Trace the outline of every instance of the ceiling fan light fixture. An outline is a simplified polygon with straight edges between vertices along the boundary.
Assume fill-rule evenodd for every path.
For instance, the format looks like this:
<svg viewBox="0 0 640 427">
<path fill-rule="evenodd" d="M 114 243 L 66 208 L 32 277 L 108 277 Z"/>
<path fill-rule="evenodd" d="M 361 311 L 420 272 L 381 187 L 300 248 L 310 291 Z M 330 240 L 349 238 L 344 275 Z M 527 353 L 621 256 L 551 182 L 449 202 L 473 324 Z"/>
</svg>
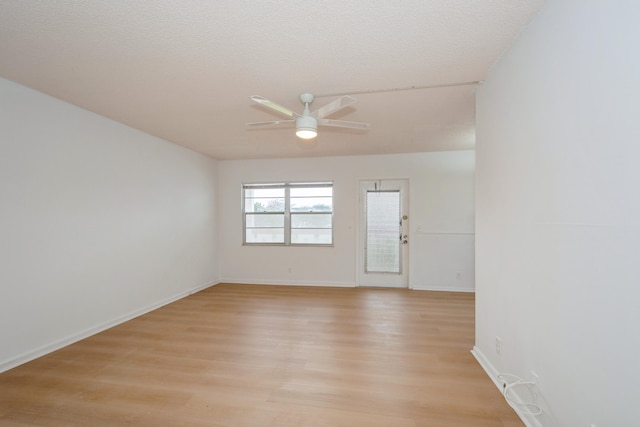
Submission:
<svg viewBox="0 0 640 427">
<path fill-rule="evenodd" d="M 287 116 L 289 120 L 274 120 L 270 121 L 246 123 L 247 126 L 264 126 L 295 125 L 296 131 L 296 136 L 303 140 L 308 141 L 314 139 L 317 135 L 317 130 L 319 125 L 325 126 L 347 128 L 363 130 L 369 128 L 369 124 L 364 123 L 330 119 L 325 118 L 353 104 L 356 100 L 355 98 L 345 95 L 327 104 L 315 111 L 311 112 L 309 107 L 315 98 L 313 94 L 303 93 L 299 97 L 304 106 L 303 114 L 298 114 L 291 110 L 267 99 L 257 95 L 251 96 L 251 100 L 280 114 Z"/>
<path fill-rule="evenodd" d="M 318 133 L 314 130 L 304 129 L 298 129 L 296 132 L 296 136 L 297 136 L 302 139 L 312 139 L 316 137 Z"/>
<path fill-rule="evenodd" d="M 302 116 L 297 118 L 296 119 L 296 136 L 302 139 L 314 139 L 317 135 L 317 121 L 314 117 L 308 116 Z"/>
</svg>

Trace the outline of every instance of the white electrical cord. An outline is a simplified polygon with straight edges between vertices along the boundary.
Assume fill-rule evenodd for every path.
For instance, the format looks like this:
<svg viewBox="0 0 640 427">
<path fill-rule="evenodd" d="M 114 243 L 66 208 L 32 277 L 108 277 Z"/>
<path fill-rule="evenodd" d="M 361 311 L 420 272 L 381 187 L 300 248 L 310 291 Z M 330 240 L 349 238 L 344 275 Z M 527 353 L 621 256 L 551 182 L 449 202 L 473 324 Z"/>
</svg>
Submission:
<svg viewBox="0 0 640 427">
<path fill-rule="evenodd" d="M 510 374 L 499 374 L 498 378 L 503 381 L 503 388 L 502 392 L 506 401 L 514 410 L 523 415 L 532 415 L 536 416 L 542 414 L 542 408 L 538 405 L 532 402 L 516 402 L 509 397 L 509 393 L 511 389 L 517 386 L 526 386 L 533 397 L 535 397 L 535 393 L 530 388 L 536 386 L 535 382 L 531 381 L 526 381 L 516 375 Z M 507 377 L 511 378 L 511 381 L 507 380 Z"/>
</svg>

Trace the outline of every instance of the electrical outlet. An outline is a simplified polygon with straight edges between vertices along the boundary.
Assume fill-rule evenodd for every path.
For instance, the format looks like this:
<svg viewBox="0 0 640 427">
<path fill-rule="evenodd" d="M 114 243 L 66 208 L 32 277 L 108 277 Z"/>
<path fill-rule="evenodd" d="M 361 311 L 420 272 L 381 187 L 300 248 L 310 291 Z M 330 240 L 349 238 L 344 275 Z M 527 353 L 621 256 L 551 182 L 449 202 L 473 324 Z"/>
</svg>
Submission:
<svg viewBox="0 0 640 427">
<path fill-rule="evenodd" d="M 502 344 L 501 340 L 497 335 L 495 338 L 495 350 L 498 355 L 502 354 L 501 353 L 502 348 Z"/>
</svg>

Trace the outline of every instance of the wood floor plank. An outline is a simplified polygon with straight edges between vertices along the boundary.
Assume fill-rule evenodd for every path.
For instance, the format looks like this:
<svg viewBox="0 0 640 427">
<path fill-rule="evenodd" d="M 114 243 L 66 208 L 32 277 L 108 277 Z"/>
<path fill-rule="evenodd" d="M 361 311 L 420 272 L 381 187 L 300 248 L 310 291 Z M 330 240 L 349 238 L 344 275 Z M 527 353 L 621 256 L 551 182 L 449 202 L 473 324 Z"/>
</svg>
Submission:
<svg viewBox="0 0 640 427">
<path fill-rule="evenodd" d="M 195 426 L 224 427 L 302 426 L 439 427 L 445 426 L 512 427 L 523 425 L 469 352 L 474 340 L 474 298 L 473 294 L 384 289 L 237 285 L 219 284 L 0 375 L 0 425 L 15 426 Z"/>
</svg>

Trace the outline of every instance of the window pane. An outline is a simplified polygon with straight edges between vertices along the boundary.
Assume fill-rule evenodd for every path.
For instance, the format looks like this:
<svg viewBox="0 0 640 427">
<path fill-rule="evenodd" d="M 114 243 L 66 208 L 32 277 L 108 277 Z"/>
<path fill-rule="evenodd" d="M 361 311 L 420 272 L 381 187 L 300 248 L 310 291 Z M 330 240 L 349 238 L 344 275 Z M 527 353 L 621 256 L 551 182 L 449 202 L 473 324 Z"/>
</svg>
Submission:
<svg viewBox="0 0 640 427">
<path fill-rule="evenodd" d="M 291 228 L 331 228 L 332 222 L 332 214 L 291 214 Z"/>
<path fill-rule="evenodd" d="M 255 198 L 246 197 L 245 200 L 245 212 L 284 212 L 285 204 L 285 198 Z"/>
<path fill-rule="evenodd" d="M 306 187 L 298 188 L 294 187 L 290 189 L 290 193 L 291 197 L 332 197 L 332 187 L 328 186 L 326 187 Z"/>
<path fill-rule="evenodd" d="M 367 192 L 366 197 L 366 272 L 377 272 L 400 273 L 400 192 Z"/>
<path fill-rule="evenodd" d="M 291 244 L 332 244 L 332 233 L 330 229 L 291 229 Z"/>
<path fill-rule="evenodd" d="M 249 197 L 268 198 L 283 198 L 285 195 L 285 190 L 283 186 L 269 188 L 257 188 L 245 187 L 245 195 Z"/>
<path fill-rule="evenodd" d="M 245 212 L 283 212 L 285 205 L 285 191 L 284 187 L 263 188 L 256 188 L 244 187 L 244 206 Z"/>
<path fill-rule="evenodd" d="M 291 197 L 291 212 L 332 212 L 332 197 Z"/>
<path fill-rule="evenodd" d="M 266 228 L 270 227 L 283 228 L 284 226 L 284 214 L 246 214 L 246 228 Z"/>
<path fill-rule="evenodd" d="M 246 231 L 246 243 L 284 243 L 284 228 L 247 228 Z"/>
</svg>

